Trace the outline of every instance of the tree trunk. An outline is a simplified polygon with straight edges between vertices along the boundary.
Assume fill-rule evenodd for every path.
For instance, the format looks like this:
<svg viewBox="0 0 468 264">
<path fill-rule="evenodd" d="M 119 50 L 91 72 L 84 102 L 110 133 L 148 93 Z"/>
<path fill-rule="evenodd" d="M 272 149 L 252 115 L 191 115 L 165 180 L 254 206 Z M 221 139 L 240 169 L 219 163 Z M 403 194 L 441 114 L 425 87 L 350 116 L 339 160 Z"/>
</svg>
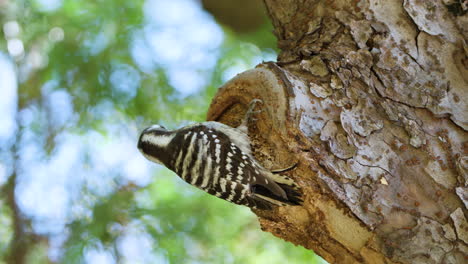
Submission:
<svg viewBox="0 0 468 264">
<path fill-rule="evenodd" d="M 275 169 L 298 165 L 284 174 L 295 179 L 304 191 L 304 206 L 282 207 L 270 212 L 255 211 L 264 230 L 284 239 L 313 250 L 330 263 L 466 263 L 468 257 L 467 190 L 468 154 L 468 57 L 467 36 L 468 29 L 467 0 L 405 0 L 320 1 L 264 0 L 273 24 L 281 52 L 276 63 L 266 63 L 237 76 L 222 87 L 214 98 L 208 114 L 208 120 L 216 120 L 232 126 L 238 126 L 249 101 L 255 98 L 263 99 L 262 111 L 249 126 L 249 133 L 256 158 L 267 168 Z"/>
</svg>

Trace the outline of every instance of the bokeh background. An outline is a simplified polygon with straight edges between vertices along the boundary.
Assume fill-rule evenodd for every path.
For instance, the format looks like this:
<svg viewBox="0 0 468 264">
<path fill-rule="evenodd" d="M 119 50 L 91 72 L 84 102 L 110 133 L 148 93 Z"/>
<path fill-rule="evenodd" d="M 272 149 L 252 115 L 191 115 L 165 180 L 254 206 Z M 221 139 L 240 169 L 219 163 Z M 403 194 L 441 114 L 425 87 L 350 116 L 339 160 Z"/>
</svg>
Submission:
<svg viewBox="0 0 468 264">
<path fill-rule="evenodd" d="M 238 20 L 229 4 L 213 6 L 207 1 L 186 0 L 0 0 L 0 263 L 319 263 L 324 262 L 309 251 L 286 242 L 261 231 L 257 219 L 249 209 L 233 205 L 206 194 L 188 185 L 167 169 L 149 162 L 140 155 L 136 147 L 139 132 L 148 125 L 158 123 L 170 128 L 204 120 L 211 99 L 220 85 L 239 73 L 263 61 L 276 60 L 276 45 L 267 16 L 248 15 L 249 5 L 239 8 L 246 18 Z M 230 21 L 246 23 L 229 27 Z M 246 16 L 254 17 L 250 23 Z"/>
</svg>

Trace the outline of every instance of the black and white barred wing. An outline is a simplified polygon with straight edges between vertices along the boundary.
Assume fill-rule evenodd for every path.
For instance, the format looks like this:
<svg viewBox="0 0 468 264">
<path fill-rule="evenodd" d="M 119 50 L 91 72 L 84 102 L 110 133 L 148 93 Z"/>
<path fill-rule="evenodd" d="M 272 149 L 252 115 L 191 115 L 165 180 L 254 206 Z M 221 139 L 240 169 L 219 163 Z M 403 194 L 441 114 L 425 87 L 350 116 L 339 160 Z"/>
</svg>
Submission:
<svg viewBox="0 0 468 264">
<path fill-rule="evenodd" d="M 302 204 L 301 195 L 299 189 L 292 180 L 284 176 L 276 175 L 273 174 L 264 168 L 251 156 L 244 152 L 234 144 L 230 142 L 230 151 L 227 155 L 230 159 L 233 169 L 228 175 L 233 177 L 236 176 L 235 181 L 240 181 L 243 185 L 247 185 L 248 190 L 244 203 L 251 207 L 255 207 L 263 209 L 269 208 L 273 205 L 283 205 L 287 204 L 294 205 Z"/>
<path fill-rule="evenodd" d="M 193 126 L 180 130 L 176 136 L 172 145 L 175 149 L 171 152 L 174 153 L 173 162 L 170 167 L 174 171 L 183 179 L 187 182 L 211 194 L 230 202 L 254 208 L 268 209 L 272 204 L 280 205 L 292 202 L 288 200 L 288 192 L 273 180 L 268 177 L 269 172 L 264 169 L 249 155 L 243 151 L 225 134 L 221 132 L 202 125 Z"/>
</svg>

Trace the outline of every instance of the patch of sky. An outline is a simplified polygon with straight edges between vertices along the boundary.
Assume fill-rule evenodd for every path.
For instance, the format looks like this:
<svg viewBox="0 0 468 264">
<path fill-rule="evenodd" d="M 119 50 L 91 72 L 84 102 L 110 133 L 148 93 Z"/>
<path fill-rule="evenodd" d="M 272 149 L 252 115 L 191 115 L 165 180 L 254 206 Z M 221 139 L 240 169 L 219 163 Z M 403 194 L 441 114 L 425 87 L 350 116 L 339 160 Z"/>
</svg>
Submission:
<svg viewBox="0 0 468 264">
<path fill-rule="evenodd" d="M 169 79 L 169 83 L 178 91 L 180 92 L 182 96 L 193 94 L 198 91 L 208 83 L 207 78 L 201 74 L 201 73 L 190 68 L 182 68 L 172 67 L 167 70 Z"/>
<path fill-rule="evenodd" d="M 135 63 L 141 67 L 143 71 L 148 71 L 157 66 L 161 66 L 167 69 L 169 83 L 179 92 L 182 97 L 192 94 L 202 89 L 207 83 L 208 76 L 203 74 L 204 71 L 210 71 L 215 65 L 219 57 L 218 50 L 223 41 L 223 32 L 219 25 L 195 1 L 185 0 L 164 1 L 160 0 L 148 0 L 144 6 L 146 24 L 141 32 L 135 33 L 130 49 Z M 147 54 L 151 56 L 150 60 Z"/>
<path fill-rule="evenodd" d="M 276 53 L 272 50 L 261 51 L 256 45 L 249 43 L 241 43 L 239 47 L 240 53 L 238 58 L 234 58 L 230 60 L 226 61 L 221 64 L 221 68 L 224 69 L 222 76 L 222 81 L 227 82 L 238 74 L 253 68 L 257 65 L 265 61 L 276 61 Z"/>
<path fill-rule="evenodd" d="M 6 183 L 8 179 L 8 176 L 9 172 L 6 167 L 6 165 L 0 162 L 0 186 Z"/>
<path fill-rule="evenodd" d="M 136 221 L 129 224 L 125 229 L 122 235 L 120 235 L 117 241 L 117 247 L 120 253 L 126 261 L 140 263 L 156 263 L 155 261 L 157 257 L 153 252 L 153 248 L 157 242 L 145 231 L 140 228 L 141 224 Z"/>
<path fill-rule="evenodd" d="M 115 112 L 116 107 L 112 101 L 108 100 L 103 100 L 100 102 L 95 106 L 89 109 L 89 114 L 98 120 L 105 120 L 109 123 L 115 122 L 115 120 L 119 118 L 119 114 Z"/>
<path fill-rule="evenodd" d="M 61 232 L 49 237 L 48 243 L 49 243 L 48 257 L 49 257 L 51 261 L 56 262 L 58 262 L 63 253 L 63 249 L 62 247 L 66 240 L 69 234 L 68 230 L 63 231 L 65 232 Z"/>
<path fill-rule="evenodd" d="M 62 6 L 62 1 L 64 0 L 34 0 L 35 3 L 39 10 L 45 12 L 51 12 L 56 10 Z"/>
<path fill-rule="evenodd" d="M 64 89 L 58 89 L 57 86 L 58 82 L 55 80 L 49 81 L 44 84 L 42 88 L 42 96 L 46 104 L 45 106 L 48 111 L 50 123 L 51 126 L 55 128 L 60 128 L 70 126 L 72 117 L 74 115 L 73 104 L 73 99 L 71 95 Z"/>
<path fill-rule="evenodd" d="M 136 147 L 136 141 L 138 136 L 135 130 L 127 130 L 124 125 L 107 125 L 105 133 L 113 136 L 107 137 L 101 133 L 91 132 L 86 135 L 87 148 L 87 152 L 89 156 L 90 167 L 93 168 L 92 174 L 100 176 L 87 179 L 88 188 L 100 196 L 105 195 L 114 190 L 115 184 L 125 184 L 130 182 L 139 186 L 143 186 L 147 184 L 151 181 L 150 167 L 150 163 L 145 160 Z"/>
<path fill-rule="evenodd" d="M 16 120 L 17 104 L 17 81 L 16 76 L 15 67 L 13 63 L 4 53 L 0 52 L 0 85 L 1 89 L 0 104 L 0 145 L 4 145 L 6 141 L 9 141 L 15 134 L 17 130 Z"/>
<path fill-rule="evenodd" d="M 231 65 L 226 68 L 223 72 L 222 75 L 222 79 L 223 83 L 227 82 L 238 74 L 248 69 L 250 65 L 249 65 L 244 61 L 240 59 L 236 60 L 231 60 Z"/>
<path fill-rule="evenodd" d="M 65 226 L 70 202 L 79 195 L 79 188 L 81 180 L 81 175 L 78 170 L 81 159 L 81 145 L 78 136 L 69 134 L 61 133 L 56 140 L 56 147 L 49 159 L 45 160 L 38 159 L 42 151 L 37 144 L 29 144 L 24 146 L 20 149 L 22 158 L 21 163 L 21 169 L 18 174 L 16 191 L 15 193 L 18 204 L 23 213 L 34 219 L 33 225 L 36 231 L 41 234 L 61 232 Z"/>
<path fill-rule="evenodd" d="M 142 30 L 136 30 L 133 34 L 132 39 L 130 43 L 130 53 L 135 63 L 139 68 L 143 72 L 150 75 L 155 68 L 155 64 L 153 56 L 147 54 L 151 54 L 151 48 L 148 42 L 145 38 L 144 31 Z"/>
<path fill-rule="evenodd" d="M 113 40 L 117 36 L 115 35 L 116 29 L 116 25 L 112 23 L 108 23 L 101 25 L 96 22 L 99 26 L 98 28 L 98 32 L 88 31 L 84 32 L 83 36 L 84 40 L 83 41 L 83 45 L 87 50 L 91 56 L 95 56 L 104 50 Z"/>
<path fill-rule="evenodd" d="M 114 255 L 112 254 L 110 249 L 106 249 L 101 243 L 98 243 L 98 245 L 92 246 L 88 246 L 85 250 L 84 257 L 85 263 L 94 264 L 94 263 L 105 264 L 112 264 L 117 263 Z"/>
<path fill-rule="evenodd" d="M 103 129 L 105 133 L 99 133 L 93 130 L 89 130 L 84 134 L 74 134 L 64 131 L 56 135 L 54 150 L 47 159 L 42 147 L 45 127 L 41 126 L 43 118 L 43 113 L 37 105 L 33 104 L 20 112 L 20 119 L 23 127 L 19 149 L 21 158 L 19 163 L 16 196 L 20 208 L 27 216 L 32 218 L 35 231 L 42 234 L 61 232 L 70 219 L 69 215 L 80 217 L 89 215 L 86 204 L 92 206 L 93 200 L 86 201 L 81 191 L 85 185 L 91 193 L 98 196 L 104 196 L 115 190 L 120 184 L 126 184 L 130 182 L 139 186 L 144 186 L 151 181 L 150 165 L 138 151 L 135 145 L 138 131 L 131 124 L 129 128 L 117 118 L 118 114 L 112 106 L 100 107 L 108 112 L 99 118 L 112 117 Z M 50 96 L 65 100 L 69 106 L 69 95 L 58 89 L 46 94 Z M 60 123 L 69 118 L 71 109 L 68 113 L 51 118 Z M 81 209 L 74 205 L 84 203 Z M 54 104 L 60 104 L 60 99 Z M 47 87 L 53 87 L 52 83 Z"/>
<path fill-rule="evenodd" d="M 19 153 L 19 163 L 20 167 L 17 169 L 22 169 L 22 167 L 26 166 L 31 162 L 40 162 L 44 158 L 45 154 L 42 147 L 45 143 L 46 137 L 46 129 L 45 114 L 36 103 L 31 103 L 30 105 L 19 112 L 19 117 L 20 123 L 23 128 L 20 132 L 21 133 L 19 142 L 16 142 Z"/>
<path fill-rule="evenodd" d="M 140 85 L 141 78 L 139 73 L 136 69 L 129 65 L 125 64 L 117 64 L 112 67 L 112 72 L 110 75 L 110 82 L 117 96 L 122 96 L 128 101 L 135 97 L 137 90 Z"/>
</svg>

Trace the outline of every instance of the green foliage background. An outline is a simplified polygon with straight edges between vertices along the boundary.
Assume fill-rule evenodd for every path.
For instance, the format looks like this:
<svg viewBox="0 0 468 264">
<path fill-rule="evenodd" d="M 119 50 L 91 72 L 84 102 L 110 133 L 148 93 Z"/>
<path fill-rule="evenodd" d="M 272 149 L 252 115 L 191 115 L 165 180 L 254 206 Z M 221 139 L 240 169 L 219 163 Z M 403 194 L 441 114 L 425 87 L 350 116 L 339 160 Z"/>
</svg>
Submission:
<svg viewBox="0 0 468 264">
<path fill-rule="evenodd" d="M 224 27 L 222 43 L 211 51 L 216 61 L 210 68 L 203 67 L 199 70 L 206 82 L 203 88 L 185 95 L 170 83 L 167 65 L 154 63 L 150 69 L 143 69 L 131 54 L 132 42 L 148 23 L 145 16 L 145 0 L 77 0 L 48 1 L 60 4 L 55 8 L 45 5 L 47 1 L 3 0 L 0 4 L 0 22 L 4 33 L 0 39 L 0 56 L 14 66 L 18 97 L 11 97 L 14 106 L 11 119 L 15 121 L 14 133 L 0 141 L 0 186 L 0 263 L 216 263 L 317 263 L 322 261 L 310 251 L 283 241 L 261 231 L 255 216 L 246 208 L 233 205 L 206 194 L 181 181 L 174 173 L 145 161 L 136 161 L 136 141 L 140 130 L 152 123 L 162 123 L 169 127 L 176 127 L 194 121 L 203 121 L 211 99 L 229 71 L 235 66 L 240 70 L 251 68 L 261 61 L 275 59 L 275 42 L 269 24 L 247 35 L 239 36 Z M 131 75 L 114 77 L 125 82 L 127 77 L 138 76 L 136 91 L 117 90 L 111 76 L 117 69 L 123 69 L 122 73 Z M 151 174 L 150 181 L 137 182 L 131 179 L 132 169 L 122 170 L 131 161 L 149 168 L 142 173 Z M 49 193 L 49 187 L 59 183 L 62 196 L 42 196 L 34 191 Z M 72 165 L 61 173 L 56 171 L 70 152 L 74 153 Z M 129 156 L 108 164 L 95 157 L 95 156 Z M 21 40 L 23 52 L 15 54 L 13 40 Z M 73 109 L 64 121 L 56 117 L 67 108 Z M 19 33 L 8 35 L 8 25 L 20 26 Z M 57 212 L 51 209 L 58 200 L 67 210 Z M 63 38 L 53 36 L 53 27 L 63 30 Z M 53 214 L 39 213 L 29 208 L 43 207 Z M 0 79 L 1 89 L 5 89 L 6 81 Z M 48 97 L 58 91 L 62 97 Z M 212 18 L 198 7 L 205 17 Z M 172 30 L 163 26 L 158 30 Z M 179 15 L 185 16 L 182 8 Z"/>
</svg>

